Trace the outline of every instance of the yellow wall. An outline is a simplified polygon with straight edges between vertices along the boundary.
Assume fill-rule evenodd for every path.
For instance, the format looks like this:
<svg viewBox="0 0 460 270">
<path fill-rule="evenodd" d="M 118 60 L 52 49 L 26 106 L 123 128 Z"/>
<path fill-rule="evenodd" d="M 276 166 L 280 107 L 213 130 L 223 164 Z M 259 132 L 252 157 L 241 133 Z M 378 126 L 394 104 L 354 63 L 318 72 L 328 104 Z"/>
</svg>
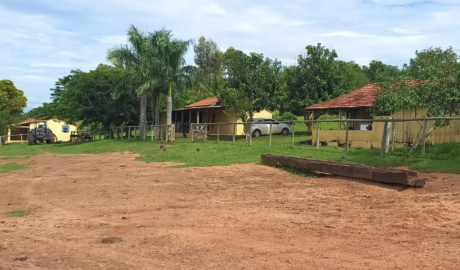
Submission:
<svg viewBox="0 0 460 270">
<path fill-rule="evenodd" d="M 380 148 L 382 140 L 384 126 L 384 122 L 377 122 L 373 124 L 373 130 L 349 130 L 349 143 L 351 147 L 376 148 Z M 340 144 L 344 144 L 346 140 L 346 130 L 320 130 L 320 142 L 327 142 L 331 146 L 337 146 L 340 142 Z M 313 143 L 316 143 L 317 135 L 317 131 L 315 128 L 312 132 L 312 139 Z M 373 119 L 385 119 L 389 117 L 376 117 Z"/>
<path fill-rule="evenodd" d="M 271 112 L 267 110 L 262 110 L 262 111 L 254 113 L 253 119 L 254 118 L 272 118 L 272 112 Z M 240 124 L 241 125 L 237 125 L 237 130 L 236 134 L 239 135 L 244 135 L 244 125 Z M 242 123 L 242 120 L 240 119 L 238 119 L 238 123 Z"/>
<path fill-rule="evenodd" d="M 360 147 L 369 148 L 371 147 L 380 148 L 383 136 L 384 122 L 377 122 L 373 124 L 373 130 L 371 131 L 349 130 L 349 141 L 353 147 Z M 416 139 L 420 136 L 423 131 L 424 121 L 413 121 L 409 122 L 401 122 L 395 123 L 395 143 L 399 146 L 414 143 Z M 427 138 L 427 143 L 434 144 L 453 142 L 460 142 L 460 120 L 452 120 L 449 127 L 437 127 Z M 326 141 L 330 145 L 336 145 L 337 142 L 344 143 L 345 141 L 345 130 L 320 130 L 320 142 Z M 409 110 L 402 110 L 397 112 L 393 115 L 393 119 L 405 119 L 422 118 L 426 116 L 426 109 L 414 108 Z M 316 130 L 313 130 L 312 135 L 312 139 L 315 144 L 316 141 Z M 428 129 L 434 125 L 435 121 L 428 121 Z M 373 119 L 384 119 L 388 117 L 376 117 Z M 391 136 L 392 136 L 390 131 L 390 140 L 392 140 Z"/>
<path fill-rule="evenodd" d="M 56 119 L 50 119 L 52 120 L 47 120 L 46 123 L 47 127 L 52 130 L 52 131 L 56 136 L 58 141 L 61 141 L 66 142 L 70 141 L 70 136 L 72 131 L 77 131 L 77 127 L 74 125 L 66 124 L 66 123 Z M 67 133 L 63 133 L 62 130 L 62 126 L 69 126 L 69 132 Z M 30 126 L 31 129 L 37 127 L 43 123 L 31 123 Z"/>
<path fill-rule="evenodd" d="M 230 116 L 225 113 L 223 108 L 218 108 L 216 109 L 211 109 L 207 110 L 205 109 L 201 109 L 202 113 L 202 117 L 201 121 L 205 123 L 242 123 L 242 119 L 236 119 Z M 220 125 L 219 129 L 219 133 L 222 134 L 229 135 L 233 134 L 233 125 Z M 271 118 L 272 114 L 270 111 L 264 110 L 254 114 L 254 118 Z M 237 124 L 236 135 L 244 135 L 244 128 L 242 124 Z M 208 134 L 217 134 L 217 125 L 211 125 L 208 130 Z M 166 112 L 161 113 L 161 125 L 166 125 Z M 183 113 L 188 115 L 189 111 L 186 111 Z M 177 137 L 181 137 L 183 135 L 176 134 Z M 192 119 L 192 122 L 196 122 L 196 119 Z"/>
<path fill-rule="evenodd" d="M 453 142 L 460 142 L 460 120 L 451 120 L 449 127 L 439 127 L 434 130 L 427 138 L 427 143 L 436 144 L 440 143 Z M 410 122 L 396 123 L 396 143 L 405 143 L 414 142 L 421 133 L 423 129 L 424 121 L 416 121 Z M 426 109 L 422 108 L 415 108 L 408 110 L 402 110 L 395 113 L 394 116 L 395 119 L 399 119 L 422 118 L 426 116 Z M 434 125 L 435 121 L 428 121 L 428 129 Z"/>
</svg>

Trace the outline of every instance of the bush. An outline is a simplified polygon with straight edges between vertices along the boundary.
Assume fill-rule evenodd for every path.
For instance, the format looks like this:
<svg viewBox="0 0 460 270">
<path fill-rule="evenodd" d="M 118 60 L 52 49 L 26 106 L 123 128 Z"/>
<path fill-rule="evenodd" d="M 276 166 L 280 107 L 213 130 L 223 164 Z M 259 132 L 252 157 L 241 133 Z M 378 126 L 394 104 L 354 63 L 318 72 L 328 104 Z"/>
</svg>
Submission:
<svg viewBox="0 0 460 270">
<path fill-rule="evenodd" d="M 280 115 L 275 111 L 272 115 L 273 118 L 278 121 L 293 121 L 297 120 L 297 116 L 290 112 L 282 113 L 284 114 Z"/>
</svg>

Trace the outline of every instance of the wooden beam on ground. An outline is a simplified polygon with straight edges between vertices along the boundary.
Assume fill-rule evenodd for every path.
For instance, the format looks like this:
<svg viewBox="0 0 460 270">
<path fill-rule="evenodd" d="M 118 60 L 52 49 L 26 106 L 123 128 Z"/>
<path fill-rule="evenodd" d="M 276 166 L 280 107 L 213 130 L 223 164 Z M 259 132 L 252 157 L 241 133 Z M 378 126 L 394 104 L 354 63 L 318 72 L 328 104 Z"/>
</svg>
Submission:
<svg viewBox="0 0 460 270">
<path fill-rule="evenodd" d="M 335 175 L 367 180 L 375 182 L 390 184 L 394 184 L 413 187 L 424 187 L 426 179 L 417 177 L 417 173 L 409 171 L 384 168 L 378 168 L 360 165 L 350 164 L 346 163 L 297 158 L 281 156 L 267 155 L 261 155 L 262 162 L 268 165 L 275 166 L 281 165 L 283 166 L 305 170 L 318 171 Z"/>
</svg>

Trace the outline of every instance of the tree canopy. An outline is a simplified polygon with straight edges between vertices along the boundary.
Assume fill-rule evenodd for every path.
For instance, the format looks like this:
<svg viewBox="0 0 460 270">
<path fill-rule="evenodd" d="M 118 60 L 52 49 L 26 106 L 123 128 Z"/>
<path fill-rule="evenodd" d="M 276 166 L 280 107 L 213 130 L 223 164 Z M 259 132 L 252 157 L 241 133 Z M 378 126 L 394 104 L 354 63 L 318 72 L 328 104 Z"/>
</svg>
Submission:
<svg viewBox="0 0 460 270">
<path fill-rule="evenodd" d="M 8 129 L 13 124 L 17 122 L 21 119 L 21 114 L 23 110 L 27 105 L 27 99 L 24 95 L 23 91 L 16 88 L 15 84 L 10 80 L 0 80 L 0 135 L 6 134 Z"/>
<path fill-rule="evenodd" d="M 11 114 L 19 114 L 23 112 L 23 110 L 27 105 L 27 99 L 24 95 L 24 91 L 17 89 L 13 82 L 10 80 L 0 80 L 0 111 L 5 111 Z"/>
<path fill-rule="evenodd" d="M 245 120 L 247 118 L 252 119 L 255 112 L 271 107 L 272 96 L 280 88 L 280 74 L 282 70 L 281 62 L 268 58 L 264 58 L 263 54 L 255 53 L 251 53 L 248 55 L 243 52 L 230 47 L 226 52 L 224 65 L 226 74 L 227 83 L 228 87 L 223 89 L 223 92 L 219 95 L 223 104 L 228 106 L 229 111 L 233 111 L 235 115 Z"/>
<path fill-rule="evenodd" d="M 97 69 L 87 72 L 83 72 L 78 70 L 72 71 L 70 75 L 64 77 L 58 80 L 54 89 L 52 89 L 53 95 L 53 102 L 44 104 L 44 105 L 29 112 L 29 116 L 48 118 L 55 117 L 70 123 L 81 122 L 81 125 L 86 126 L 100 124 L 105 130 L 109 130 L 111 126 L 119 126 L 123 124 L 132 125 L 136 125 L 139 114 L 137 98 L 129 93 L 129 91 L 119 93 L 119 98 L 113 100 L 111 91 L 125 75 L 126 71 L 121 69 L 105 65 L 99 65 Z"/>
</svg>

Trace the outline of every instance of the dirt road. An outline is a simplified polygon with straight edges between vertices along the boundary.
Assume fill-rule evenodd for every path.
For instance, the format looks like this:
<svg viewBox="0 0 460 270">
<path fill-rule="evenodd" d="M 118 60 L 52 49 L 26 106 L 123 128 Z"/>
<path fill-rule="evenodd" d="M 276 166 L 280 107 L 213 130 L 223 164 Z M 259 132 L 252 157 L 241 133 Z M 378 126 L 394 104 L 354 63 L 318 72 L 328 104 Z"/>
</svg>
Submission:
<svg viewBox="0 0 460 270">
<path fill-rule="evenodd" d="M 303 178 L 272 168 L 256 165 L 238 165 L 222 167 L 171 169 L 167 164 L 135 162 L 132 155 L 119 153 L 99 155 L 63 155 L 43 154 L 29 158 L 32 163 L 28 169 L 0 175 L 0 269 L 299 269 L 460 269 L 460 176 L 445 174 L 421 174 L 429 179 L 424 189 L 409 189 L 340 178 Z M 28 215 L 18 218 L 5 217 L 4 211 L 25 209 Z M 103 238 L 118 237 L 122 240 L 102 244 Z M 15 261 L 15 257 L 26 257 L 26 262 Z"/>
</svg>

